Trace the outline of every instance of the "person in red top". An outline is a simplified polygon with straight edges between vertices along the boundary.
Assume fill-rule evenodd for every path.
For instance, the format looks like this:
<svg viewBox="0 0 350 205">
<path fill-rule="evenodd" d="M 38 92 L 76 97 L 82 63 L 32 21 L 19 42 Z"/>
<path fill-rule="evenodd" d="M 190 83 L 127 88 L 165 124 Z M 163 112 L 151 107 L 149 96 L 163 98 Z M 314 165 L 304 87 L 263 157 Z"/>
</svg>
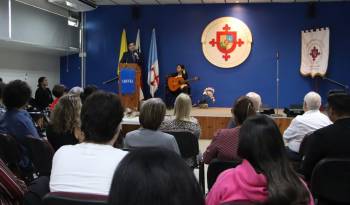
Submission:
<svg viewBox="0 0 350 205">
<path fill-rule="evenodd" d="M 214 137 L 211 143 L 207 148 L 203 155 L 203 159 L 204 163 L 209 164 L 213 159 L 224 160 L 233 160 L 237 159 L 237 152 L 238 146 L 240 125 L 244 122 L 247 118 L 256 114 L 253 103 L 249 97 L 243 96 L 238 98 L 235 102 L 233 107 L 231 111 L 232 112 L 234 121 L 237 126 L 235 128 L 227 129 L 222 129 L 217 132 Z"/>
<path fill-rule="evenodd" d="M 52 92 L 55 97 L 55 100 L 51 103 L 49 107 L 51 111 L 52 110 L 53 110 L 61 97 L 65 94 L 66 90 L 66 87 L 65 86 L 61 84 L 58 84 L 54 86 Z"/>
<path fill-rule="evenodd" d="M 24 195 L 27 190 L 27 187 L 24 182 L 18 179 L 8 168 L 4 162 L 0 159 L 0 204 L 3 205 L 18 205 L 22 204 L 22 202 Z"/>
</svg>

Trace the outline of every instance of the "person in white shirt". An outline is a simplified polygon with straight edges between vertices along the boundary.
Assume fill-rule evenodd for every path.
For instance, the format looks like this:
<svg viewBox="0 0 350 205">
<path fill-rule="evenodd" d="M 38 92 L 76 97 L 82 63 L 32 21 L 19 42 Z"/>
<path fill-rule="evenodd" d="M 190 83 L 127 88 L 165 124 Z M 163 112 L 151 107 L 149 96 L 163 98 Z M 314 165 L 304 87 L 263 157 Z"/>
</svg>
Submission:
<svg viewBox="0 0 350 205">
<path fill-rule="evenodd" d="M 289 158 L 293 160 L 300 160 L 301 156 L 299 155 L 299 151 L 300 145 L 306 135 L 311 133 L 319 129 L 332 124 L 329 118 L 324 114 L 319 111 L 321 104 L 321 98 L 319 94 L 315 92 L 310 92 L 305 95 L 304 100 L 303 108 L 305 112 L 303 115 L 300 115 L 293 119 L 289 127 L 285 131 L 283 135 L 284 140 L 287 144 L 287 153 Z"/>
<path fill-rule="evenodd" d="M 62 146 L 55 154 L 53 160 L 50 182 L 50 192 L 60 192 L 88 193 L 104 195 L 108 195 L 110 188 L 114 172 L 117 166 L 127 153 L 127 152 L 114 148 L 113 145 L 117 140 L 124 111 L 119 97 L 115 94 L 103 92 L 97 92 L 86 99 L 81 111 L 81 128 L 84 140 L 81 144 Z"/>
</svg>

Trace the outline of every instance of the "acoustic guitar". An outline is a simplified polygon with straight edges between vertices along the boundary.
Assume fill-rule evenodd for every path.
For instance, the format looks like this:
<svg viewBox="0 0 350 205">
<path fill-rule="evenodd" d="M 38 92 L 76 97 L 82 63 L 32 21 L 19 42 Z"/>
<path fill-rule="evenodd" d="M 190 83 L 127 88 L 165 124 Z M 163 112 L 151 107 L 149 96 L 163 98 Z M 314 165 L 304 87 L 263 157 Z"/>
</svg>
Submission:
<svg viewBox="0 0 350 205">
<path fill-rule="evenodd" d="M 182 85 L 188 82 L 194 81 L 198 81 L 199 79 L 199 77 L 195 77 L 187 80 L 183 80 L 185 79 L 181 77 L 169 77 L 168 80 L 168 87 L 170 91 L 174 92 L 180 88 L 181 86 Z"/>
</svg>

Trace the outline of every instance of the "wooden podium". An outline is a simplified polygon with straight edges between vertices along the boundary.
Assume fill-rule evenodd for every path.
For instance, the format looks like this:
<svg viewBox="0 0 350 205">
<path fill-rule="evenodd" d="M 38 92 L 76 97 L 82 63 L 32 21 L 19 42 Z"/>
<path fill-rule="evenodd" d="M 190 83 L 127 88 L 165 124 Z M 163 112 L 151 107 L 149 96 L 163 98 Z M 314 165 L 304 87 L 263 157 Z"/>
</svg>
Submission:
<svg viewBox="0 0 350 205">
<path fill-rule="evenodd" d="M 122 103 L 125 108 L 129 108 L 134 110 L 138 110 L 139 106 L 139 102 L 141 85 L 141 69 L 139 65 L 137 64 L 127 64 L 121 63 L 120 62 L 119 67 L 120 72 L 125 69 L 132 69 L 136 71 L 135 88 L 135 93 L 131 94 L 122 94 L 122 82 L 121 84 L 122 79 L 119 79 L 118 83 L 119 95 L 121 99 Z"/>
</svg>

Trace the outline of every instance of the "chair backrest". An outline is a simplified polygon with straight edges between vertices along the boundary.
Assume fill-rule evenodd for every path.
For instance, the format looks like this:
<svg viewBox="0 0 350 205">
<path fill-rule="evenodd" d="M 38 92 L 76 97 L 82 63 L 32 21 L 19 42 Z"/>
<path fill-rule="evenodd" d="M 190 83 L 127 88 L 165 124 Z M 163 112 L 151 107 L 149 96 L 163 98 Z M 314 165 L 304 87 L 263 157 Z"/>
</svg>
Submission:
<svg viewBox="0 0 350 205">
<path fill-rule="evenodd" d="M 309 136 L 314 132 L 312 132 L 307 134 L 306 134 L 303 139 L 300 145 L 299 152 L 300 155 L 303 156 L 306 154 L 307 153 L 305 153 L 307 149 L 307 145 L 310 138 Z"/>
<path fill-rule="evenodd" d="M 16 139 L 9 135 L 1 134 L 0 135 L 0 158 L 5 162 L 12 172 L 13 172 L 17 175 L 21 175 L 20 170 L 19 162 L 21 161 L 21 153 L 19 145 L 16 140 Z"/>
<path fill-rule="evenodd" d="M 46 195 L 43 199 L 43 205 L 106 205 L 108 200 L 108 196 L 103 195 L 99 195 L 82 193 L 78 193 L 60 192 L 51 192 Z"/>
<path fill-rule="evenodd" d="M 207 174 L 207 183 L 208 189 L 209 191 L 214 184 L 217 178 L 220 174 L 222 172 L 228 169 L 233 168 L 240 164 L 242 162 L 238 161 L 220 161 L 216 159 L 213 159 L 210 163 L 208 167 Z"/>
<path fill-rule="evenodd" d="M 185 158 L 196 157 L 199 153 L 199 145 L 198 140 L 196 136 L 190 132 L 186 131 L 178 131 L 174 132 L 165 132 L 174 136 L 176 140 L 182 157 Z"/>
<path fill-rule="evenodd" d="M 311 179 L 311 190 L 315 197 L 320 200 L 332 201 L 334 204 L 339 203 L 350 204 L 350 159 L 335 159 L 327 158 L 320 161 L 316 166 L 313 171 Z"/>
<path fill-rule="evenodd" d="M 33 164 L 36 170 L 39 174 L 41 176 L 49 176 L 51 172 L 52 162 L 54 151 L 49 143 L 45 140 L 27 136 L 24 141 L 25 145 L 27 148 L 29 157 Z"/>
</svg>

